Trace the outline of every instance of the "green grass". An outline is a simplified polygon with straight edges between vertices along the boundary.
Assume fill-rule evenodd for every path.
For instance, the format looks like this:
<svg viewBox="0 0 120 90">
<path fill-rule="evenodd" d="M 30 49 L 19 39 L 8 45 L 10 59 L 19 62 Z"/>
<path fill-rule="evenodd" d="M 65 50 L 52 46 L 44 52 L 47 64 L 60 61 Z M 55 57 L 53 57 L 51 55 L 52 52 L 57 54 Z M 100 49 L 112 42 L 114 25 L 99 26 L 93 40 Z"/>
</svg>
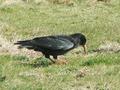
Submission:
<svg viewBox="0 0 120 90">
<path fill-rule="evenodd" d="M 14 40 L 24 39 L 28 39 L 37 36 L 51 35 L 62 34 L 69 34 L 73 33 L 80 32 L 85 34 L 87 38 L 87 42 L 88 50 L 91 55 L 93 49 L 96 49 L 99 45 L 105 41 L 113 41 L 120 43 L 120 27 L 119 29 L 120 23 L 120 0 L 111 0 L 111 2 L 107 4 L 102 2 L 99 2 L 95 4 L 91 5 L 86 0 L 82 0 L 74 6 L 47 4 L 49 5 L 37 5 L 34 3 L 15 5 L 0 6 L 0 34 L 3 38 L 7 38 L 12 44 Z M 43 57 L 41 58 L 36 57 L 34 59 L 27 56 L 17 55 L 11 55 L 7 53 L 7 55 L 0 55 L 0 90 L 108 90 L 119 90 L 120 86 L 120 78 L 119 80 L 120 74 L 120 53 L 99 53 L 96 55 L 85 57 L 82 55 L 78 56 L 74 56 L 75 54 L 68 53 L 65 56 L 69 63 L 66 65 L 49 65 L 51 62 Z M 81 71 L 86 75 L 82 77 L 79 75 Z"/>
<path fill-rule="evenodd" d="M 60 66 L 58 65 L 50 65 L 46 67 L 40 66 L 34 67 L 34 66 L 30 64 L 26 65 L 27 64 L 21 63 L 24 61 L 20 59 L 24 57 L 22 56 L 18 56 L 20 57 L 6 55 L 4 56 L 0 56 L 1 66 L 0 68 L 1 76 L 6 76 L 6 78 L 5 80 L 0 82 L 1 84 L 0 88 L 3 90 L 9 89 L 10 90 L 22 90 L 47 90 L 58 90 L 83 89 L 83 88 L 90 89 L 94 90 L 98 88 L 98 90 L 100 89 L 106 90 L 107 88 L 110 89 L 115 90 L 119 88 L 120 79 L 119 81 L 120 72 L 119 57 L 120 57 L 119 54 L 115 54 L 105 55 L 101 54 L 100 56 L 92 57 L 87 58 L 89 59 L 83 58 L 84 57 L 78 58 L 79 57 L 69 59 L 69 64 Z M 85 71 L 83 70 L 86 68 L 88 72 L 84 72 L 86 76 L 82 77 L 76 77 L 76 75 L 80 73 L 78 72 L 81 70 Z M 38 60 L 41 60 L 45 58 L 42 58 Z M 29 62 L 31 61 L 26 61 Z M 74 63 L 73 61 L 74 59 Z"/>
<path fill-rule="evenodd" d="M 102 55 L 98 55 L 95 57 L 89 58 L 83 65 L 87 66 L 86 65 L 88 66 L 100 64 L 110 65 L 113 64 L 111 65 L 118 64 L 119 65 L 120 64 L 120 60 L 118 59 L 120 59 L 120 55 L 118 54 L 111 54 L 113 55 L 109 54 L 111 55 L 104 54 Z"/>
</svg>

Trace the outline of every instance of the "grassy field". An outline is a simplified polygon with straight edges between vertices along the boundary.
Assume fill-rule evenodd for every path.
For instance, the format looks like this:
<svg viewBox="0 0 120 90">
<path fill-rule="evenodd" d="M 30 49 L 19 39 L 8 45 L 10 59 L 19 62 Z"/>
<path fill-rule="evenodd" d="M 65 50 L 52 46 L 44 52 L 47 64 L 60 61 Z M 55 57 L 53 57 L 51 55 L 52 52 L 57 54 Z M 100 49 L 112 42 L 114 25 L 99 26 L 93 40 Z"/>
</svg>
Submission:
<svg viewBox="0 0 120 90">
<path fill-rule="evenodd" d="M 119 90 L 120 86 L 120 52 L 114 52 L 110 53 L 108 52 L 96 53 L 92 51 L 96 49 L 101 45 L 104 45 L 104 42 L 108 41 L 112 43 L 113 42 L 120 43 L 120 0 L 112 0 L 108 3 L 102 2 L 92 2 L 92 0 L 75 0 L 73 5 L 60 4 L 44 3 L 37 4 L 33 2 L 23 3 L 6 4 L 1 0 L 0 3 L 0 49 L 1 49 L 4 44 L 8 45 L 4 47 L 6 50 L 0 50 L 0 85 L 0 90 Z M 87 39 L 87 43 L 89 55 L 85 56 L 81 54 L 75 55 L 74 51 L 64 55 L 69 63 L 66 65 L 49 65 L 49 61 L 43 57 L 39 56 L 31 57 L 23 52 L 19 51 L 19 54 L 10 54 L 15 52 L 11 44 L 18 40 L 29 39 L 38 36 L 50 35 L 63 34 L 68 34 L 75 33 L 80 32 L 86 35 Z M 20 52 L 23 53 L 24 54 L 20 54 Z"/>
</svg>

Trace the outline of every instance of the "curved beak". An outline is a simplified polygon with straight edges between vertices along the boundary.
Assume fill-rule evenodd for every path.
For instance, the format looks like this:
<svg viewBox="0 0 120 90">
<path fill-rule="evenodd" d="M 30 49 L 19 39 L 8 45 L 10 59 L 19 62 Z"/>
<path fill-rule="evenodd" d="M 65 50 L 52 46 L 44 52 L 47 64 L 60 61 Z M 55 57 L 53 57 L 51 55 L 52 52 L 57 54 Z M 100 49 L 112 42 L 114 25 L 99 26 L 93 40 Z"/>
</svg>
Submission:
<svg viewBox="0 0 120 90">
<path fill-rule="evenodd" d="M 85 56 L 87 53 L 87 46 L 85 45 L 83 45 L 84 52 Z"/>
</svg>

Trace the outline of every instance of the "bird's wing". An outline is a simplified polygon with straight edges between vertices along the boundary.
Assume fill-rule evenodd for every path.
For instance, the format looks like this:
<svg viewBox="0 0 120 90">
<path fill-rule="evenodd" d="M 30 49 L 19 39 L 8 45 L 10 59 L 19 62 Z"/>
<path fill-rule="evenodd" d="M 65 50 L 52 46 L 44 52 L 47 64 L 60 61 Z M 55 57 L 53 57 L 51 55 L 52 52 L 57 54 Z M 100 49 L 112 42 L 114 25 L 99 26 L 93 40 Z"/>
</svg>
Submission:
<svg viewBox="0 0 120 90">
<path fill-rule="evenodd" d="M 66 50 L 71 49 L 74 45 L 75 44 L 65 38 L 62 38 L 58 37 L 60 38 L 56 37 L 41 37 L 39 38 L 34 38 L 32 41 L 32 43 L 40 47 L 52 50 Z"/>
</svg>

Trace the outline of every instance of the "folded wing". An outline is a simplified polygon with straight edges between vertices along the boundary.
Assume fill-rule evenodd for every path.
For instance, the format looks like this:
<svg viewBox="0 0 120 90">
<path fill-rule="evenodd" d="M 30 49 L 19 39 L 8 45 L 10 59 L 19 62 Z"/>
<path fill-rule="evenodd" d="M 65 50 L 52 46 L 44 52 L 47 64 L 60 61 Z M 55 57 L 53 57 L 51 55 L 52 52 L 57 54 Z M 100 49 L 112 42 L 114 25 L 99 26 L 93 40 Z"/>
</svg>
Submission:
<svg viewBox="0 0 120 90">
<path fill-rule="evenodd" d="M 65 38 L 59 37 L 41 37 L 39 38 L 35 38 L 32 40 L 31 41 L 33 44 L 39 47 L 44 48 L 51 50 L 66 50 L 70 49 L 74 47 L 74 44 L 72 42 Z"/>
</svg>

